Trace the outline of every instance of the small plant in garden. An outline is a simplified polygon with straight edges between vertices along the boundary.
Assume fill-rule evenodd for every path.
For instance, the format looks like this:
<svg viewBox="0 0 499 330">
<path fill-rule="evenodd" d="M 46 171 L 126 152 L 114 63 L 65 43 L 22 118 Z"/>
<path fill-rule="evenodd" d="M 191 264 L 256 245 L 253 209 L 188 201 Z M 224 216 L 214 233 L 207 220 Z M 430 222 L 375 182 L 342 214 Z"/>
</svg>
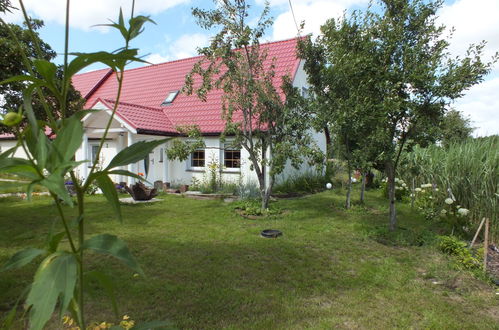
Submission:
<svg viewBox="0 0 499 330">
<path fill-rule="evenodd" d="M 469 216 L 469 210 L 456 203 L 452 198 L 449 197 L 444 200 L 444 205 L 440 212 L 440 217 L 452 228 L 452 232 L 455 232 L 459 234 L 468 234 L 470 221 Z"/>
<path fill-rule="evenodd" d="M 278 215 L 283 211 L 271 203 L 267 209 L 261 209 L 260 201 L 257 199 L 248 199 L 248 200 L 236 202 L 234 204 L 234 209 L 244 216 L 267 216 Z"/>
<path fill-rule="evenodd" d="M 118 106 L 123 83 L 125 66 L 132 61 L 144 62 L 137 57 L 138 50 L 130 47 L 130 41 L 141 33 L 146 22 L 153 22 L 146 16 L 133 16 L 133 8 L 131 17 L 126 24 L 121 10 L 118 22 L 106 25 L 119 31 L 124 38 L 125 46 L 113 52 L 78 53 L 69 61 L 68 43 L 69 37 L 66 28 L 63 74 L 59 77 L 57 66 L 42 58 L 29 58 L 17 39 L 12 35 L 20 50 L 20 55 L 28 74 L 8 78 L 0 83 L 21 82 L 26 86 L 23 92 L 24 105 L 17 114 L 5 116 L 2 123 L 14 129 L 17 142 L 16 146 L 0 154 L 0 172 L 12 173 L 30 182 L 26 191 L 29 199 L 36 184 L 45 187 L 50 193 L 63 228 L 62 232 L 50 232 L 45 247 L 30 248 L 17 252 L 0 270 L 4 271 L 24 266 L 41 256 L 43 260 L 37 270 L 24 303 L 29 315 L 30 329 L 43 329 L 57 307 L 60 315 L 69 313 L 80 329 L 87 329 L 85 318 L 85 279 L 93 276 L 107 289 L 111 280 L 98 271 L 90 272 L 84 267 L 87 253 L 91 251 L 114 256 L 138 273 L 144 274 L 124 242 L 116 236 L 108 234 L 97 235 L 89 238 L 85 237 L 85 226 L 88 220 L 85 211 L 85 193 L 94 182 L 102 191 L 121 221 L 121 211 L 115 186 L 109 176 L 114 174 L 140 178 L 135 174 L 118 168 L 143 159 L 149 152 L 164 141 L 139 142 L 120 151 L 105 168 L 99 168 L 99 157 Z M 83 140 L 84 130 L 81 118 L 96 110 L 83 110 L 68 117 L 68 93 L 73 75 L 95 63 L 101 63 L 111 67 L 118 83 L 116 102 L 99 143 L 96 159 L 92 162 L 88 176 L 81 181 L 77 179 L 77 167 L 82 164 L 87 167 L 88 160 L 76 162 L 75 155 Z M 69 174 L 76 194 L 77 213 L 75 217 L 62 207 L 63 203 L 71 207 L 76 206 L 65 186 L 65 178 Z M 48 120 L 47 122 L 40 120 L 33 109 L 33 93 L 38 95 Z M 22 0 L 20 2 L 26 24 L 31 31 L 31 23 Z M 26 155 L 26 159 L 13 156 L 17 149 L 22 149 Z M 20 125 L 19 117 L 27 117 L 27 125 Z M 56 138 L 49 139 L 45 133 L 48 128 Z M 59 102 L 57 107 L 47 100 L 54 98 Z M 67 247 L 59 245 L 63 239 L 68 241 Z M 0 23 L 10 30 L 9 26 L 0 18 Z M 69 0 L 67 4 L 67 16 L 69 12 Z M 15 315 L 16 305 L 13 310 L 12 319 Z"/>
<path fill-rule="evenodd" d="M 438 188 L 434 188 L 432 184 L 424 184 L 420 186 L 422 187 L 415 188 L 413 193 L 414 195 L 416 208 L 423 214 L 426 220 L 431 221 L 437 219 L 439 212 L 441 199 L 438 197 L 439 192 Z"/>
<path fill-rule="evenodd" d="M 438 243 L 438 248 L 443 252 L 454 257 L 459 268 L 470 270 L 480 270 L 481 261 L 476 255 L 481 255 L 479 248 L 475 255 L 472 252 L 467 246 L 467 244 L 454 236 L 440 236 Z"/>
</svg>

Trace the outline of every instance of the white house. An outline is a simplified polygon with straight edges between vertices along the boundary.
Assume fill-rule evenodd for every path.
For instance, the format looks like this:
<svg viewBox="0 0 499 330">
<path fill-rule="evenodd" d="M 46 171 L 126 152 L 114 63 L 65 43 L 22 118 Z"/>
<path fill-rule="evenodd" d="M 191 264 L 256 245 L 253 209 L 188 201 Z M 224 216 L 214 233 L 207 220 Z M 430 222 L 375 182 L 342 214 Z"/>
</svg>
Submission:
<svg viewBox="0 0 499 330">
<path fill-rule="evenodd" d="M 205 103 L 195 95 L 190 96 L 180 93 L 185 81 L 185 77 L 202 57 L 193 57 L 129 70 L 125 71 L 121 98 L 100 158 L 105 166 L 120 150 L 138 141 L 169 138 L 173 139 L 178 136 L 177 126 L 197 124 L 201 132 L 206 146 L 192 154 L 188 160 L 182 162 L 167 159 L 165 151 L 169 146 L 169 141 L 155 149 L 149 156 L 135 164 L 129 165 L 127 169 L 132 172 L 143 174 L 150 183 L 159 180 L 176 184 L 190 184 L 193 178 L 203 180 L 208 164 L 214 162 L 223 167 L 223 180 L 235 182 L 257 180 L 256 175 L 250 168 L 248 156 L 244 149 L 236 151 L 220 141 L 220 135 L 226 123 L 221 119 L 221 90 L 210 91 Z M 105 69 L 76 75 L 73 79 L 73 85 L 87 101 L 85 107 L 102 110 L 91 114 L 83 119 L 85 130 L 84 141 L 76 156 L 76 160 L 94 160 L 98 144 L 115 103 L 118 83 L 111 70 Z M 279 87 L 282 76 L 289 74 L 292 78 L 293 84 L 305 92 L 307 88 L 306 75 L 303 69 L 303 64 L 296 54 L 297 38 L 260 45 L 267 51 L 269 61 L 275 57 L 276 86 Z M 15 143 L 10 135 L 0 135 L 0 149 L 5 150 Z M 82 177 L 87 177 L 89 163 L 80 166 L 77 173 Z M 317 144 L 325 151 L 325 142 L 322 134 L 315 134 Z M 296 174 L 291 166 L 287 166 L 282 176 Z M 127 180 L 131 184 L 132 178 L 115 177 L 116 182 Z M 307 165 L 303 165 L 300 171 L 305 171 L 309 169 Z M 23 156 L 20 149 L 17 156 Z"/>
</svg>

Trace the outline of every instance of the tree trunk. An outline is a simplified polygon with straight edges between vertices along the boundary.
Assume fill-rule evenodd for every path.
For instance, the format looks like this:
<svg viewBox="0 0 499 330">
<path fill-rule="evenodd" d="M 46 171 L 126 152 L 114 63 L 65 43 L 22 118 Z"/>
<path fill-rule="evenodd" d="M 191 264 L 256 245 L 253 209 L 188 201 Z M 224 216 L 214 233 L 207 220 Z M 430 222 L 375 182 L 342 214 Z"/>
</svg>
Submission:
<svg viewBox="0 0 499 330">
<path fill-rule="evenodd" d="M 364 199 L 366 183 L 366 174 L 363 172 L 361 172 L 361 182 L 360 199 L 360 203 L 363 204 L 364 204 Z"/>
<path fill-rule="evenodd" d="M 324 127 L 324 131 L 326 142 L 326 174 L 326 180 L 330 180 L 333 175 L 334 175 L 332 166 L 334 165 L 329 161 L 332 157 L 332 141 L 329 130 L 327 126 Z"/>
<path fill-rule="evenodd" d="M 351 197 L 352 179 L 352 170 L 350 164 L 348 164 L 348 177 L 347 190 L 345 207 L 346 209 L 350 209 L 351 205 Z"/>
<path fill-rule="evenodd" d="M 414 206 L 415 196 L 415 179 L 413 176 L 412 180 L 411 195 L 411 208 L 415 207 Z"/>
<path fill-rule="evenodd" d="M 391 161 L 386 164 L 386 171 L 388 182 L 387 180 L 388 187 L 388 191 L 390 204 L 389 211 L 390 209 L 389 220 L 390 220 L 389 227 L 390 230 L 393 231 L 396 229 L 396 223 L 397 221 L 396 214 L 395 199 L 396 201 L 395 192 L 395 173 L 393 164 Z"/>
<path fill-rule="evenodd" d="M 262 196 L 262 201 L 261 206 L 263 210 L 268 209 L 274 180 L 273 176 L 269 176 L 269 180 L 268 187 L 264 188 L 264 193 Z"/>
</svg>

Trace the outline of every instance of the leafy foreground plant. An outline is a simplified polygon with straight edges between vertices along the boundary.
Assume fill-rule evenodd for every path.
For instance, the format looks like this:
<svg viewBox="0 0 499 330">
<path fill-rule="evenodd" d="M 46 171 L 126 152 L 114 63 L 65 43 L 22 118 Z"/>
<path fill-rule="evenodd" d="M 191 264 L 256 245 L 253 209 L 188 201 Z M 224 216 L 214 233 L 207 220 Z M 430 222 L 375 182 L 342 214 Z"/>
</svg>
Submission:
<svg viewBox="0 0 499 330">
<path fill-rule="evenodd" d="M 24 105 L 18 111 L 6 114 L 1 123 L 15 129 L 17 141 L 16 146 L 0 154 L 0 172 L 12 173 L 30 181 L 26 192 L 29 199 L 36 184 L 48 189 L 53 200 L 64 229 L 62 232 L 50 232 L 46 246 L 42 248 L 31 248 L 18 252 L 2 267 L 2 271 L 22 267 L 40 256 L 44 257 L 37 271 L 24 304 L 29 311 L 30 329 L 42 329 L 58 305 L 60 317 L 68 311 L 81 329 L 86 329 L 84 314 L 84 278 L 89 277 L 84 268 L 85 253 L 89 250 L 114 256 L 138 273 L 143 274 L 142 270 L 131 254 L 124 242 L 114 235 L 102 234 L 86 239 L 85 234 L 85 192 L 92 183 L 96 183 L 112 206 L 117 217 L 122 220 L 116 188 L 108 175 L 116 174 L 140 178 L 132 173 L 118 168 L 142 159 L 155 147 L 165 141 L 139 142 L 119 152 L 105 169 L 98 169 L 99 155 L 94 161 L 88 176 L 82 181 L 78 180 L 75 170 L 77 166 L 88 161 L 75 162 L 75 153 L 82 143 L 84 131 L 81 119 L 93 110 L 80 111 L 66 119 L 68 105 L 67 98 L 72 76 L 92 64 L 100 62 L 112 69 L 118 82 L 117 99 L 112 113 L 100 142 L 97 155 L 100 153 L 116 111 L 124 77 L 124 69 L 127 64 L 134 61 L 144 62 L 137 57 L 138 50 L 129 47 L 129 42 L 141 33 L 146 22 L 153 22 L 146 16 L 132 16 L 126 25 L 120 9 L 119 22 L 105 25 L 119 30 L 124 39 L 125 46 L 113 52 L 75 53 L 72 61 L 68 62 L 68 22 L 69 4 L 68 0 L 66 14 L 66 41 L 63 76 L 59 79 L 56 66 L 39 55 L 39 59 L 29 59 L 13 33 L 12 38 L 17 42 L 22 60 L 28 71 L 27 75 L 15 76 L 1 83 L 22 82 L 26 87 L 23 92 Z M 72 178 L 76 194 L 77 216 L 71 219 L 63 210 L 63 203 L 74 208 L 75 204 L 65 187 L 63 178 L 68 174 Z M 45 122 L 36 117 L 32 102 L 34 92 L 39 97 L 49 120 Z M 102 273 L 93 271 L 92 275 L 106 288 L 111 281 Z M 26 153 L 27 159 L 12 157 L 19 147 Z M 22 1 L 20 3 L 28 29 L 32 28 Z M 16 305 L 4 325 L 8 328 L 15 316 Z M 64 237 L 69 243 L 69 250 L 58 246 Z M 45 135 L 46 128 L 55 133 L 56 138 L 51 140 Z M 52 103 L 46 101 L 54 97 L 61 108 L 52 107 Z M 27 125 L 19 126 L 24 115 L 28 121 Z M 158 324 L 146 326 L 152 328 L 163 325 Z M 10 28 L 2 19 L 1 24 Z"/>
</svg>

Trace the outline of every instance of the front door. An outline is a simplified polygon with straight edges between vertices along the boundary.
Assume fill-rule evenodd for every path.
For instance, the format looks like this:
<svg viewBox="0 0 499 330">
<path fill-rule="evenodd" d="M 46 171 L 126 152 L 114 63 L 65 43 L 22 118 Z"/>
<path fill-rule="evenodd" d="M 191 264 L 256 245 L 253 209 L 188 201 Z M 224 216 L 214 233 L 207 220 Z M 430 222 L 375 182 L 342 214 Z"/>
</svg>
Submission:
<svg viewBox="0 0 499 330">
<path fill-rule="evenodd" d="M 155 179 L 154 166 L 155 161 L 154 156 L 154 152 L 151 152 L 143 159 L 138 162 L 138 171 L 139 175 L 143 177 L 146 180 L 153 184 Z"/>
</svg>

